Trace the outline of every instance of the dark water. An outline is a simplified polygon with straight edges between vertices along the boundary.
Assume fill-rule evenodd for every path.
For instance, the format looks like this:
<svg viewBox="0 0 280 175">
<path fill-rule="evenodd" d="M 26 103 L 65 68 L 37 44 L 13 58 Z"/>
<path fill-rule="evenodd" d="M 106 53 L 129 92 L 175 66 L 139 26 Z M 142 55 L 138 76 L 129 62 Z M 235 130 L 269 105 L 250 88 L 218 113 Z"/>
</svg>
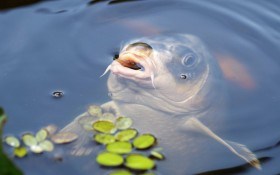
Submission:
<svg viewBox="0 0 280 175">
<path fill-rule="evenodd" d="M 237 68 L 234 72 L 235 78 L 225 78 L 229 94 L 229 108 L 227 115 L 229 125 L 218 132 L 221 136 L 244 144 L 254 151 L 262 161 L 263 171 L 258 171 L 233 156 L 220 154 L 223 158 L 218 167 L 212 166 L 211 159 L 208 165 L 199 165 L 204 168 L 194 173 L 223 174 L 275 174 L 280 173 L 280 150 L 277 144 L 280 139 L 279 119 L 280 109 L 280 61 L 279 57 L 280 53 L 280 22 L 279 1 L 224 1 L 220 0 L 206 1 L 166 1 L 162 0 L 132 1 L 98 1 L 58 0 L 56 1 L 35 1 L 33 5 L 28 1 L 28 6 L 21 6 L 0 4 L 0 39 L 0 106 L 4 107 L 9 117 L 9 121 L 5 129 L 5 133 L 19 134 L 24 131 L 35 131 L 48 124 L 53 123 L 61 127 L 66 124 L 77 115 L 85 111 L 86 107 L 91 104 L 101 104 L 109 100 L 106 88 L 106 78 L 99 78 L 118 50 L 122 42 L 138 37 L 152 35 L 166 32 L 181 33 L 186 33 L 198 36 L 204 42 L 220 62 L 224 60 L 229 67 L 238 64 L 247 71 L 241 71 Z M 82 157 L 65 157 L 62 163 L 55 162 L 51 155 L 30 156 L 26 159 L 15 161 L 28 175 L 43 174 L 106 174 L 107 170 L 100 169 L 94 161 L 94 156 Z M 167 171 L 172 171 L 172 167 L 163 166 L 159 163 L 157 169 L 158 174 L 163 174 Z M 52 91 L 61 90 L 65 93 L 63 98 L 56 99 L 52 97 Z M 229 57 L 233 62 L 227 61 Z"/>
</svg>

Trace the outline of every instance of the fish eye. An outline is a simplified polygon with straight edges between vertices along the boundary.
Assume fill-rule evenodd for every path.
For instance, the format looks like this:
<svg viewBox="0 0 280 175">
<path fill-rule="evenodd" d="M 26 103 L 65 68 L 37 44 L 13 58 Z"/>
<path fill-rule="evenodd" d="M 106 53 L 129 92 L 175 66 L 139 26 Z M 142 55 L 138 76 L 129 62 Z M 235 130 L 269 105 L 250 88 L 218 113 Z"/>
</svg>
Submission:
<svg viewBox="0 0 280 175">
<path fill-rule="evenodd" d="M 187 67 L 189 67 L 193 66 L 196 62 L 196 56 L 193 54 L 189 54 L 185 56 L 184 56 L 182 60 L 182 64 Z"/>
<path fill-rule="evenodd" d="M 137 42 L 135 43 L 129 44 L 126 49 L 126 51 L 134 51 L 141 52 L 147 55 L 148 56 L 150 55 L 153 49 L 149 44 L 141 42 Z"/>
</svg>

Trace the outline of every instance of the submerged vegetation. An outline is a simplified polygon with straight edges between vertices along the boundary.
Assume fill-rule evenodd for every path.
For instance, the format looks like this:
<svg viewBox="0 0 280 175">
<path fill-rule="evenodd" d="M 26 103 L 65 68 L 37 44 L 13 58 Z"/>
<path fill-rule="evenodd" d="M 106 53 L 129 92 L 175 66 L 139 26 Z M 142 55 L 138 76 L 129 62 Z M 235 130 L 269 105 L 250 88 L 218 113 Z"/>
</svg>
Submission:
<svg viewBox="0 0 280 175">
<path fill-rule="evenodd" d="M 88 114 L 92 117 L 88 118 L 80 118 L 79 123 L 85 130 L 94 132 L 93 139 L 99 146 L 103 146 L 104 150 L 96 156 L 96 161 L 99 165 L 107 167 L 118 168 L 109 174 L 120 175 L 132 174 L 133 171 L 142 171 L 143 173 L 154 174 L 154 172 L 148 172 L 156 167 L 156 160 L 163 160 L 164 156 L 159 152 L 163 149 L 157 147 L 151 150 L 148 150 L 155 146 L 157 142 L 156 137 L 149 133 L 141 134 L 138 133 L 137 129 L 132 128 L 133 120 L 130 118 L 122 116 L 118 117 L 111 113 L 103 112 L 100 106 L 91 105 L 88 109 Z M 15 157 L 22 158 L 26 156 L 29 151 L 36 154 L 46 152 L 52 152 L 55 148 L 54 144 L 63 144 L 73 142 L 78 139 L 79 135 L 69 132 L 60 132 L 56 133 L 57 127 L 53 125 L 50 125 L 39 130 L 36 134 L 28 133 L 23 134 L 20 139 L 14 136 L 9 136 L 5 137 L 4 142 L 13 148 L 13 154 Z M 0 151 L 2 151 L 2 147 L 0 147 Z"/>
<path fill-rule="evenodd" d="M 1 143 L 0 145 L 0 174 L 3 175 L 21 175 L 23 174 L 13 163 L 7 156 L 3 151 L 3 147 Z M 3 109 L 1 107 L 0 109 L 0 137 L 2 140 L 2 135 L 3 127 L 7 119 Z M 15 144 L 17 144 L 16 142 Z"/>
</svg>

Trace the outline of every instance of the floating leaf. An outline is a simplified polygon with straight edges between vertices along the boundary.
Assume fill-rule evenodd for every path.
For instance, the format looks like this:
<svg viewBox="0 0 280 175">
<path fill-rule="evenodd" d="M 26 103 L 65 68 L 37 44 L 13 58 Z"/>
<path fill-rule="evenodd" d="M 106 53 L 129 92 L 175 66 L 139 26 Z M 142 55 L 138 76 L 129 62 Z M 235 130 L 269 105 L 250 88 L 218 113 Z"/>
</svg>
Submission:
<svg viewBox="0 0 280 175">
<path fill-rule="evenodd" d="M 38 143 L 36 139 L 33 135 L 28 133 L 29 134 L 24 134 L 22 137 L 22 139 L 25 145 L 30 147 L 34 145 L 38 145 L 36 144 Z"/>
<path fill-rule="evenodd" d="M 27 155 L 27 149 L 24 147 L 17 147 L 16 149 L 15 147 L 13 154 L 17 157 L 21 158 Z"/>
<path fill-rule="evenodd" d="M 138 149 L 145 149 L 150 147 L 154 145 L 156 140 L 154 136 L 150 134 L 145 134 L 141 135 L 134 139 L 133 144 L 134 147 Z"/>
<path fill-rule="evenodd" d="M 157 175 L 153 172 L 147 172 L 143 174 L 140 175 Z"/>
<path fill-rule="evenodd" d="M 53 151 L 54 147 L 53 143 L 48 140 L 45 140 L 41 142 L 40 141 L 39 145 L 43 150 L 44 151 L 48 151 L 49 152 Z"/>
<path fill-rule="evenodd" d="M 0 174 L 3 175 L 23 175 L 23 172 L 18 168 L 15 165 L 9 157 L 5 154 L 3 150 L 3 146 L 1 142 L 0 144 Z M 7 116 L 6 116 L 4 111 L 3 108 L 0 107 L 0 139 L 2 143 L 2 133 L 4 125 L 5 124 L 7 120 Z"/>
<path fill-rule="evenodd" d="M 52 124 L 50 125 L 49 125 L 44 128 L 42 128 L 48 132 L 48 135 L 52 135 L 55 134 L 56 130 L 57 132 L 57 126 L 56 126 Z"/>
<path fill-rule="evenodd" d="M 140 154 L 131 154 L 127 156 L 125 166 L 132 169 L 139 170 L 147 170 L 152 169 L 155 165 L 154 161 L 149 158 L 144 156 Z"/>
<path fill-rule="evenodd" d="M 116 118 L 112 113 L 103 113 L 101 117 L 100 116 L 100 120 L 107 120 L 113 122 L 114 122 Z"/>
<path fill-rule="evenodd" d="M 91 105 L 90 107 L 89 105 L 88 112 L 91 116 L 100 117 L 102 116 L 102 111 L 101 107 L 95 105 Z"/>
<path fill-rule="evenodd" d="M 97 131 L 104 133 L 113 133 L 115 131 L 115 127 L 114 123 L 113 123 L 110 121 L 100 120 L 93 123 L 93 128 Z"/>
<path fill-rule="evenodd" d="M 121 130 L 126 129 L 130 127 L 131 127 L 132 123 L 133 123 L 131 118 L 125 117 L 118 117 L 116 121 L 116 128 Z"/>
<path fill-rule="evenodd" d="M 131 152 L 132 150 L 132 146 L 130 142 L 113 142 L 115 143 L 111 143 L 106 146 L 107 151 L 110 152 L 120 154 L 126 154 Z"/>
<path fill-rule="evenodd" d="M 44 151 L 43 148 L 38 145 L 32 145 L 31 147 L 30 145 L 30 150 L 34 153 L 42 153 Z"/>
<path fill-rule="evenodd" d="M 128 141 L 135 137 L 138 133 L 137 130 L 133 129 L 125 129 L 127 130 L 123 130 L 119 132 L 115 135 L 116 140 L 123 141 Z"/>
<path fill-rule="evenodd" d="M 132 173 L 126 170 L 116 170 L 112 172 L 108 175 L 132 175 Z"/>
<path fill-rule="evenodd" d="M 61 132 L 59 133 L 58 133 L 52 136 L 51 139 L 54 143 L 58 144 L 62 144 L 69 143 L 75 141 L 78 137 L 78 135 L 74 133 L 68 132 Z"/>
<path fill-rule="evenodd" d="M 96 160 L 100 165 L 107 166 L 117 166 L 121 165 L 124 161 L 122 156 L 114 153 L 104 152 L 103 152 L 99 154 L 98 155 L 96 159 Z"/>
<path fill-rule="evenodd" d="M 156 158 L 160 160 L 163 160 L 164 159 L 164 155 L 161 153 L 157 151 L 152 150 L 150 153 L 152 157 Z"/>
<path fill-rule="evenodd" d="M 20 142 L 19 139 L 13 136 L 9 136 L 5 137 L 5 139 L 6 144 L 10 145 L 8 146 L 16 147 L 16 148 L 20 146 Z"/>
<path fill-rule="evenodd" d="M 115 138 L 114 136 L 110 134 L 99 133 L 94 135 L 94 140 L 99 143 L 102 144 L 107 144 L 115 142 Z"/>
<path fill-rule="evenodd" d="M 48 135 L 48 132 L 44 129 L 39 130 L 36 134 L 35 137 L 38 143 L 39 142 L 40 142 L 46 139 Z"/>
</svg>

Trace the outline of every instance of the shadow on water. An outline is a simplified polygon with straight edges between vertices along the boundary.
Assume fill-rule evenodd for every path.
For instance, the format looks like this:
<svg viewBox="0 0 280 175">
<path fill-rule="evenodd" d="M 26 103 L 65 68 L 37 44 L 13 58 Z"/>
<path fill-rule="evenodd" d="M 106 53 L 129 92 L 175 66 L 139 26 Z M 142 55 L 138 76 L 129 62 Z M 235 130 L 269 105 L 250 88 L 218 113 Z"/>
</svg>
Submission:
<svg viewBox="0 0 280 175">
<path fill-rule="evenodd" d="M 195 175 L 221 175 L 238 174 L 244 174 L 253 168 L 252 167 L 250 164 L 245 164 L 243 165 L 237 166 L 235 167 L 222 169 L 216 170 L 205 172 L 199 173 Z M 270 157 L 261 157 L 263 158 L 259 158 L 259 160 L 261 163 L 262 164 L 268 163 L 272 158 Z"/>
<path fill-rule="evenodd" d="M 274 145 L 259 149 L 258 149 L 253 152 L 257 152 L 255 153 L 259 152 L 262 152 L 271 150 L 279 147 L 280 145 L 280 141 L 278 142 Z"/>
<path fill-rule="evenodd" d="M 44 0 L 1 0 L 0 3 L 0 11 L 3 10 L 7 10 L 16 8 L 30 5 L 35 4 L 40 2 L 44 2 Z"/>
<path fill-rule="evenodd" d="M 91 5 L 101 2 L 107 2 L 107 4 L 118 4 L 128 2 L 145 1 L 143 0 L 93 0 L 91 1 L 87 4 Z"/>
</svg>

